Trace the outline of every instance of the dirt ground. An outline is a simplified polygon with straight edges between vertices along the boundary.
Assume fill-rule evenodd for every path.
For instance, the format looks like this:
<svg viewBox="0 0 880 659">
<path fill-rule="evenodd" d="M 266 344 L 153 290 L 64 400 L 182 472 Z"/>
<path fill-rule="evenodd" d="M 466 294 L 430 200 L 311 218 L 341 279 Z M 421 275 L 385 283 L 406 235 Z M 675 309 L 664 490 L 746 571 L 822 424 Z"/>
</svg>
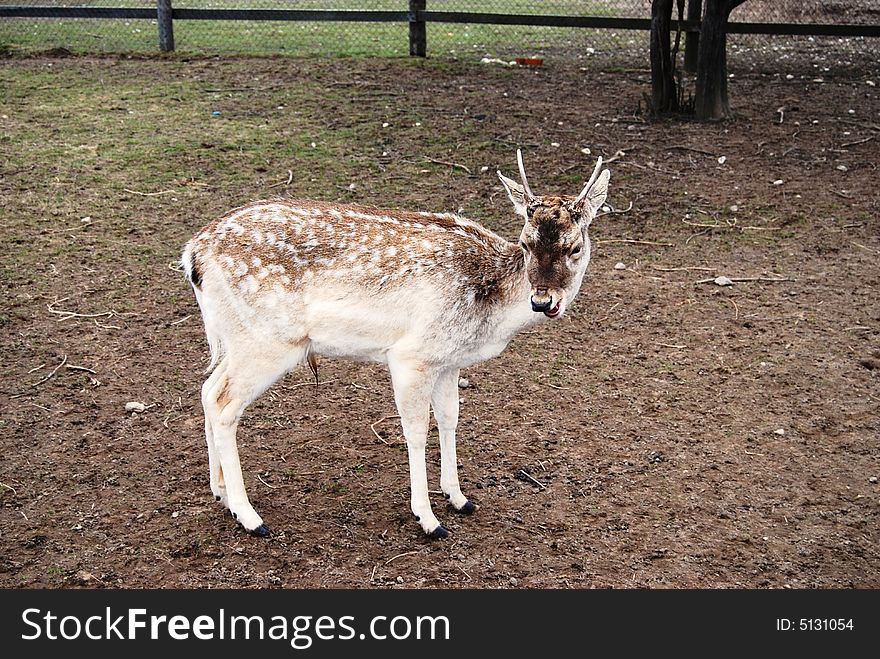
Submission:
<svg viewBox="0 0 880 659">
<path fill-rule="evenodd" d="M 440 61 L 41 58 L 0 60 L 3 85 L 0 235 L 3 245 L 0 396 L 0 587 L 694 588 L 880 588 L 880 375 L 879 70 L 734 72 L 730 92 L 738 120 L 720 125 L 647 121 L 639 112 L 649 75 L 643 70 L 598 71 L 551 63 L 537 70 Z M 612 171 L 609 213 L 594 222 L 591 271 L 570 313 L 521 334 L 500 357 L 466 371 L 458 441 L 462 489 L 479 507 L 473 517 L 457 517 L 434 492 L 435 510 L 452 532 L 447 540 L 427 540 L 409 513 L 407 465 L 386 371 L 378 365 L 324 361 L 316 389 L 305 369 L 290 374 L 247 412 L 238 437 L 250 499 L 274 532 L 267 540 L 249 536 L 211 499 L 199 396 L 207 352 L 196 303 L 174 262 L 186 240 L 215 216 L 248 200 L 278 194 L 427 210 L 460 210 L 513 240 L 520 229 L 493 171 L 514 174 L 516 146 L 523 147 L 533 190 L 575 194 L 601 153 Z M 434 428 L 429 441 L 429 484 L 439 490 L 439 451 Z M 125 411 L 130 400 L 147 405 L 143 413 Z"/>
</svg>

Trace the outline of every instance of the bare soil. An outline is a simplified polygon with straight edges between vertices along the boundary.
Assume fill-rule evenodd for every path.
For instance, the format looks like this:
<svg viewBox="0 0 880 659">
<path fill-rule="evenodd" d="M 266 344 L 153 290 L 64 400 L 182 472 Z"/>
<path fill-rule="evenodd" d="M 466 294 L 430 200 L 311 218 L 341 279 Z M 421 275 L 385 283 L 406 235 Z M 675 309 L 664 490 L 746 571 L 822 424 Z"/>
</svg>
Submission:
<svg viewBox="0 0 880 659">
<path fill-rule="evenodd" d="M 878 70 L 779 75 L 742 72 L 730 80 L 737 120 L 719 125 L 647 121 L 638 111 L 649 78 L 645 70 L 601 71 L 553 64 L 532 70 L 450 62 L 387 60 L 145 60 L 46 58 L 0 60 L 3 85 L 0 237 L 3 244 L 0 397 L 0 587 L 704 588 L 875 588 L 880 586 L 880 333 L 879 147 Z M 435 510 L 452 532 L 443 542 L 425 538 L 409 512 L 407 464 L 386 370 L 376 365 L 324 361 L 316 389 L 306 369 L 289 374 L 246 413 L 238 438 L 250 500 L 274 531 L 266 540 L 246 534 L 210 497 L 199 395 L 208 355 L 196 304 L 174 262 L 188 237 L 223 211 L 255 198 L 280 194 L 425 210 L 460 210 L 513 240 L 520 229 L 493 171 L 515 172 L 515 147 L 523 146 L 532 189 L 575 194 L 601 153 L 612 171 L 609 213 L 594 222 L 591 272 L 569 314 L 518 336 L 502 356 L 465 372 L 458 449 L 462 487 L 479 508 L 472 517 L 457 517 L 435 493 Z M 433 428 L 428 451 L 431 486 L 439 490 L 439 453 Z M 130 400 L 146 404 L 144 412 L 126 412 Z M 719 275 L 734 280 L 730 287 L 711 283 Z"/>
</svg>

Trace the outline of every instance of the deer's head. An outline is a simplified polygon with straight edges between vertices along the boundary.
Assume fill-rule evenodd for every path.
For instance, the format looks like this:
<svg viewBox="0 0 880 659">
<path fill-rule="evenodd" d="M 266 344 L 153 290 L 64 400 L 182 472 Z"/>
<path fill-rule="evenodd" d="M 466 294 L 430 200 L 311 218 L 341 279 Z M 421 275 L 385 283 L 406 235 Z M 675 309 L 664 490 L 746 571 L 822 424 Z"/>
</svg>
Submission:
<svg viewBox="0 0 880 659">
<path fill-rule="evenodd" d="M 590 245 L 588 227 L 606 198 L 610 173 L 607 169 L 600 172 L 602 161 L 600 156 L 589 181 L 577 197 L 544 195 L 536 196 L 530 190 L 524 170 L 521 151 L 517 150 L 517 157 L 522 185 L 497 172 L 499 177 L 513 203 L 515 210 L 525 221 L 520 237 L 520 246 L 524 253 L 526 271 L 531 287 L 530 303 L 534 312 L 542 312 L 551 319 L 561 316 L 579 289 L 590 259 Z"/>
</svg>

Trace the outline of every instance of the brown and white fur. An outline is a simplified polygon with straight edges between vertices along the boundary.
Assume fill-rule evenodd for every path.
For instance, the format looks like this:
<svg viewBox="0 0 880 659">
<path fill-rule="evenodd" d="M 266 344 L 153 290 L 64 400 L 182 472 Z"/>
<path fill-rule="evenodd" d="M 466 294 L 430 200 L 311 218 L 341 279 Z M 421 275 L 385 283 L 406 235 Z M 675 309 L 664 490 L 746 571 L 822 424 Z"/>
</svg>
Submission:
<svg viewBox="0 0 880 659">
<path fill-rule="evenodd" d="M 458 215 L 385 210 L 345 204 L 279 199 L 255 202 L 232 211 L 202 229 L 186 246 L 181 260 L 201 310 L 211 354 L 209 375 L 202 388 L 211 490 L 249 532 L 267 536 L 269 529 L 247 499 L 235 437 L 239 420 L 246 407 L 286 373 L 301 363 L 314 365 L 315 355 L 387 363 L 408 451 L 411 485 L 411 508 L 426 535 L 443 538 L 448 532 L 432 511 L 428 496 L 425 451 L 431 405 L 438 425 L 441 454 L 441 488 L 455 510 L 470 514 L 475 508 L 459 488 L 455 436 L 459 412 L 458 382 L 460 369 L 498 355 L 517 332 L 545 317 L 559 318 L 577 295 L 590 258 L 589 225 L 606 198 L 609 174 L 598 162 L 591 178 L 577 197 L 533 195 L 517 152 L 522 185 L 497 173 L 524 225 L 517 245 Z"/>
</svg>

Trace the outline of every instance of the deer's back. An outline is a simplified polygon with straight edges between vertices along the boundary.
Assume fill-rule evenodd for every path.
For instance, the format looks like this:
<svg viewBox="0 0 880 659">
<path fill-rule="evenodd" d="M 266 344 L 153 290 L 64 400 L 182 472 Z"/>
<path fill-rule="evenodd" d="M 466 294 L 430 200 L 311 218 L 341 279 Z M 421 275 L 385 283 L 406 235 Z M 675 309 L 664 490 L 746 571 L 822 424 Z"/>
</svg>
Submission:
<svg viewBox="0 0 880 659">
<path fill-rule="evenodd" d="M 279 199 L 256 202 L 234 210 L 203 228 L 186 248 L 191 259 L 194 281 L 199 281 L 202 309 L 219 306 L 232 311 L 244 323 L 275 332 L 283 325 L 294 335 L 305 333 L 325 353 L 372 358 L 371 351 L 382 350 L 395 341 L 409 337 L 415 342 L 464 342 L 505 298 L 505 273 L 516 266 L 519 249 L 483 227 L 456 215 L 385 210 L 361 206 Z M 453 327 L 459 336 L 449 337 Z M 348 337 L 342 345 L 339 336 Z"/>
</svg>

